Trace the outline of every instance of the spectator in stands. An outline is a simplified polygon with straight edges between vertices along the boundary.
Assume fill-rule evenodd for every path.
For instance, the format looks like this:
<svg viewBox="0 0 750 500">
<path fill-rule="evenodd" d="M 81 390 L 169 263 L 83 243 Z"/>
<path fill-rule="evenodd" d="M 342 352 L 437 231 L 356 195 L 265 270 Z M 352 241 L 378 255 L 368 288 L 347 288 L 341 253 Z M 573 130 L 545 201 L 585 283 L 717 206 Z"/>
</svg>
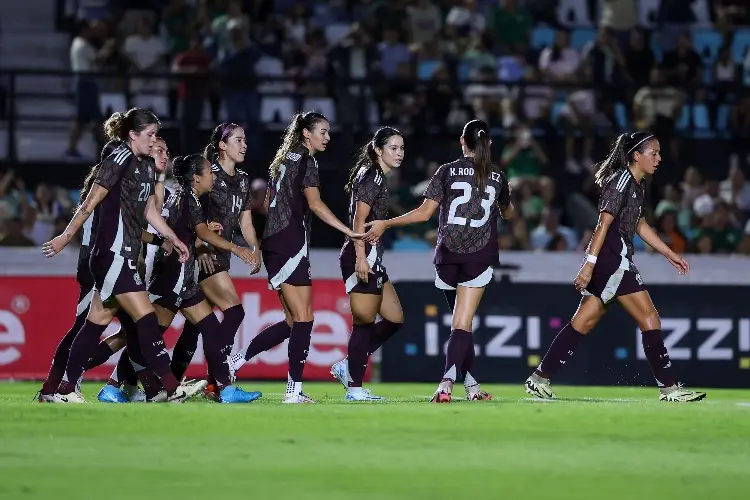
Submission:
<svg viewBox="0 0 750 500">
<path fill-rule="evenodd" d="M 719 194 L 720 198 L 732 207 L 743 213 L 742 220 L 750 216 L 750 182 L 747 182 L 744 174 L 741 168 L 735 164 L 729 169 L 728 178 L 720 183 L 719 188 Z"/>
<path fill-rule="evenodd" d="M 181 104 L 180 128 L 183 152 L 192 150 L 193 146 L 200 143 L 197 134 L 202 117 L 204 105 L 211 92 L 211 83 L 208 77 L 208 72 L 212 64 L 212 60 L 209 54 L 205 51 L 200 37 L 194 36 L 188 49 L 178 54 L 175 58 L 172 71 L 183 76 L 178 85 L 178 98 Z"/>
<path fill-rule="evenodd" d="M 429 0 L 416 0 L 414 5 L 407 7 L 409 26 L 409 32 L 411 36 L 411 42 L 416 43 L 433 42 L 442 27 L 442 14 L 439 8 Z"/>
<path fill-rule="evenodd" d="M 675 50 L 665 53 L 662 63 L 662 67 L 666 81 L 672 85 L 688 86 L 701 84 L 704 76 L 703 60 L 693 47 L 689 32 L 685 32 L 679 36 Z"/>
<path fill-rule="evenodd" d="M 661 0 L 657 16 L 657 30 L 659 43 L 662 49 L 665 54 L 675 49 L 678 43 L 678 38 L 697 20 L 692 9 L 692 1 L 680 0 Z"/>
<path fill-rule="evenodd" d="M 621 50 L 624 50 L 628 46 L 631 32 L 638 25 L 638 10 L 635 0 L 604 0 L 601 4 L 601 17 L 599 27 L 608 29 Z"/>
<path fill-rule="evenodd" d="M 36 243 L 24 234 L 22 218 L 18 217 L 13 217 L 6 221 L 5 228 L 5 234 L 0 237 L 0 246 L 7 247 L 32 247 L 36 246 Z"/>
<path fill-rule="evenodd" d="M 222 81 L 222 95 L 226 108 L 228 121 L 238 124 L 245 129 L 248 153 L 251 157 L 257 153 L 260 141 L 258 124 L 259 120 L 260 96 L 257 90 L 258 81 L 255 69 L 256 64 L 262 56 L 259 50 L 248 40 L 246 23 L 236 17 L 227 22 L 228 42 L 221 48 L 219 64 Z"/>
<path fill-rule="evenodd" d="M 588 82 L 593 85 L 596 108 L 601 109 L 609 124 L 616 126 L 617 122 L 614 111 L 614 103 L 624 101 L 627 97 L 622 85 L 627 75 L 626 63 L 617 40 L 613 37 L 608 28 L 600 28 L 594 41 L 587 43 L 582 52 L 582 73 L 586 75 Z M 591 94 L 586 98 L 591 99 Z M 584 92 L 592 92 L 588 90 Z"/>
<path fill-rule="evenodd" d="M 649 130 L 658 136 L 662 144 L 668 145 L 671 158 L 675 162 L 679 161 L 679 147 L 677 137 L 675 133 L 677 120 L 680 115 L 685 98 L 684 92 L 672 86 L 664 86 L 665 82 L 662 71 L 656 68 L 652 71 L 651 84 L 640 89 L 633 98 L 633 112 L 638 130 Z"/>
<path fill-rule="evenodd" d="M 748 220 L 745 226 L 744 231 L 744 235 L 741 243 L 738 249 L 742 254 L 746 255 L 750 255 L 750 220 Z"/>
<path fill-rule="evenodd" d="M 507 171 L 509 182 L 512 188 L 515 188 L 526 182 L 536 185 L 540 178 L 543 165 L 547 163 L 547 156 L 534 138 L 530 129 L 525 125 L 521 125 L 516 128 L 513 141 L 508 143 L 503 150 L 501 162 L 502 166 Z"/>
<path fill-rule="evenodd" d="M 557 83 L 574 83 L 576 80 L 576 73 L 579 69 L 580 63 L 580 56 L 578 52 L 570 46 L 570 36 L 567 30 L 561 29 L 556 32 L 555 40 L 552 46 L 546 47 L 542 50 L 539 60 L 539 68 L 543 77 L 547 81 Z"/>
<path fill-rule="evenodd" d="M 31 208 L 35 211 L 36 216 L 35 221 L 28 234 L 28 235 L 37 245 L 41 245 L 50 239 L 53 234 L 54 224 L 56 219 L 64 214 L 66 209 L 60 201 L 56 198 L 52 188 L 48 184 L 42 183 L 37 186 L 34 194 L 34 198 L 31 204 Z"/>
<path fill-rule="evenodd" d="M 716 204 L 714 212 L 711 216 L 706 218 L 704 225 L 698 233 L 696 239 L 696 244 L 697 248 L 700 253 L 732 253 L 736 251 L 743 238 L 742 232 L 736 223 L 732 222 L 731 210 L 729 205 L 723 201 Z"/>
<path fill-rule="evenodd" d="M 677 222 L 678 214 L 676 210 L 672 209 L 666 209 L 657 216 L 655 229 L 660 238 L 668 245 L 671 250 L 680 254 L 686 253 L 687 248 L 687 239 L 682 233 Z M 647 246 L 647 251 L 653 251 L 653 248 Z"/>
<path fill-rule="evenodd" d="M 562 250 L 575 250 L 578 246 L 579 241 L 576 233 L 572 228 L 565 226 L 559 224 L 559 217 L 556 211 L 548 207 L 543 210 L 541 217 L 541 222 L 530 234 L 530 240 L 532 249 L 537 250 L 542 250 L 547 249 L 551 241 L 558 236 L 564 238 L 566 245 Z M 555 245 L 554 250 L 558 249 L 560 245 Z"/>
<path fill-rule="evenodd" d="M 689 166 L 685 171 L 682 182 L 680 186 L 683 193 L 683 204 L 681 208 L 691 210 L 696 199 L 706 192 L 702 176 L 697 167 L 693 166 Z"/>
<path fill-rule="evenodd" d="M 501 122 L 504 128 L 508 128 L 513 125 L 515 118 L 510 112 L 504 116 L 502 102 L 513 97 L 507 86 L 501 84 L 498 80 L 496 71 L 494 67 L 480 67 L 475 73 L 472 83 L 466 86 L 464 96 L 465 100 L 471 107 L 476 118 L 490 123 Z M 509 109 L 506 104 L 505 109 Z"/>
<path fill-rule="evenodd" d="M 398 39 L 398 31 L 389 28 L 384 30 L 383 35 L 383 41 L 378 45 L 380 60 L 380 72 L 387 78 L 394 79 L 401 64 L 410 64 L 412 59 L 412 54 L 407 46 Z"/>
<path fill-rule="evenodd" d="M 191 39 L 195 33 L 195 22 L 196 18 L 194 8 L 185 0 L 169 0 L 162 13 L 162 18 L 167 36 L 169 53 L 174 56 L 185 52 L 189 50 L 191 46 Z"/>
<path fill-rule="evenodd" d="M 486 30 L 486 20 L 484 16 L 478 9 L 477 0 L 463 0 L 462 4 L 453 6 L 449 12 L 446 19 L 446 25 L 455 27 L 458 33 L 463 36 L 474 35 L 480 35 Z"/>
<path fill-rule="evenodd" d="M 489 29 L 496 43 L 503 47 L 512 47 L 522 45 L 528 41 L 529 35 L 533 26 L 533 20 L 528 10 L 523 6 L 518 5 L 517 0 L 498 0 L 491 7 L 489 11 Z"/>
<path fill-rule="evenodd" d="M 740 25 L 746 25 L 750 24 L 750 8 L 747 3 L 747 0 L 714 0 L 712 3 L 714 8 L 716 20 L 716 25 L 719 30 L 725 32 L 734 27 Z"/>
<path fill-rule="evenodd" d="M 231 47 L 234 43 L 230 31 L 233 29 L 239 29 L 249 41 L 250 31 L 250 19 L 244 11 L 242 0 L 230 0 L 227 5 L 227 10 L 213 19 L 211 26 L 215 53 L 219 54 L 223 51 L 231 51 Z"/>
<path fill-rule="evenodd" d="M 101 22 L 93 21 L 84 24 L 79 34 L 73 39 L 70 49 L 70 58 L 71 70 L 75 75 L 74 93 L 76 104 L 76 118 L 70 131 L 67 155 L 73 158 L 81 158 L 77 148 L 86 125 L 91 125 L 95 139 L 100 140 L 100 129 L 102 117 L 99 100 L 99 84 L 96 78 L 85 74 L 100 71 L 103 63 L 115 53 L 117 46 L 115 39 L 107 39 L 99 49 L 95 48 L 97 41 L 101 41 L 102 36 L 105 32 L 105 27 Z"/>
<path fill-rule="evenodd" d="M 166 60 L 167 50 L 161 38 L 155 35 L 153 22 L 150 16 L 143 16 L 138 20 L 136 32 L 125 39 L 123 50 L 124 54 L 129 60 L 133 73 L 153 73 L 166 72 L 167 68 Z M 130 93 L 137 94 L 162 93 L 166 91 L 166 83 L 163 79 L 149 78 L 132 78 L 130 82 Z"/>
<path fill-rule="evenodd" d="M 647 43 L 647 37 L 644 31 L 640 28 L 635 28 L 630 32 L 629 44 L 625 50 L 624 56 L 625 62 L 625 69 L 636 91 L 642 87 L 649 85 L 652 71 L 655 65 L 656 61 L 655 55 Z M 631 95 L 628 101 L 633 100 Z M 635 90 L 632 94 L 635 95 Z"/>
</svg>

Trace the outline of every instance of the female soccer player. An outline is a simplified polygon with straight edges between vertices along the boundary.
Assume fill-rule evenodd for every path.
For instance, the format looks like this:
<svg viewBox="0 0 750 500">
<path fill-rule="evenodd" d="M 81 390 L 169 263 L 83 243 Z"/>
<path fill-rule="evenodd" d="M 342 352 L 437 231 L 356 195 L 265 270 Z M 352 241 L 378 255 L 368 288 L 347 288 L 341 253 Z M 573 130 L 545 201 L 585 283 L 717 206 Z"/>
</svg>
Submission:
<svg viewBox="0 0 750 500">
<path fill-rule="evenodd" d="M 274 347 L 288 338 L 289 373 L 284 403 L 315 403 L 301 391 L 304 364 L 308 354 L 313 324 L 311 276 L 308 254 L 308 243 L 310 235 L 310 213 L 315 213 L 322 221 L 340 231 L 350 238 L 361 238 L 362 234 L 353 232 L 337 218 L 320 198 L 318 165 L 314 155 L 325 150 L 330 139 L 329 132 L 330 125 L 326 117 L 318 112 L 297 113 L 286 130 L 283 140 L 270 167 L 269 186 L 265 202 L 268 208 L 268 216 L 262 244 L 262 254 L 271 289 L 277 290 L 286 316 L 285 320 L 267 328 L 254 338 L 243 356 L 233 355 L 235 371 L 256 354 Z"/>
<path fill-rule="evenodd" d="M 460 141 L 464 157 L 441 166 L 433 176 L 425 192 L 425 199 L 420 207 L 399 217 L 368 222 L 364 225 L 371 228 L 365 236 L 365 241 L 372 243 L 378 240 L 387 228 L 425 222 L 439 209 L 438 241 L 435 253 L 436 286 L 444 291 L 453 312 L 451 335 L 448 342 L 444 375 L 432 399 L 436 403 L 447 403 L 451 401 L 452 389 L 459 371 L 463 373 L 466 396 L 470 401 L 491 399 L 490 395 L 482 390 L 472 375 L 474 354 L 474 345 L 472 335 L 472 322 L 485 288 L 492 278 L 494 265 L 498 263 L 497 222 L 498 213 L 507 219 L 514 215 L 506 175 L 491 164 L 489 127 L 483 120 L 472 120 L 465 125 Z"/>
<path fill-rule="evenodd" d="M 575 288 L 584 295 L 578 308 L 571 321 L 556 336 L 539 366 L 525 383 L 525 392 L 544 399 L 555 398 L 549 382 L 573 353 L 581 340 L 594 328 L 605 313 L 608 306 L 614 298 L 636 321 L 641 331 L 643 349 L 660 390 L 660 401 L 688 402 L 705 399 L 706 393 L 687 390 L 680 386 L 674 377 L 668 352 L 663 341 L 659 316 L 633 262 L 633 239 L 636 233 L 650 246 L 661 254 L 683 275 L 690 271 L 687 261 L 668 247 L 642 217 L 645 194 L 645 176 L 654 174 L 661 160 L 659 142 L 654 135 L 644 132 L 622 134 L 618 137 L 607 159 L 600 163 L 594 179 L 602 189 L 599 205 L 599 220 L 587 250 L 585 261 L 574 282 Z"/>
<path fill-rule="evenodd" d="M 347 388 L 346 401 L 383 400 L 363 389 L 362 384 L 369 356 L 400 329 L 403 323 L 403 311 L 397 294 L 382 263 L 384 249 L 381 242 L 371 245 L 359 240 L 346 239 L 340 254 L 340 265 L 353 316 L 353 328 L 348 347 L 348 358 L 333 365 L 330 372 Z M 380 127 L 369 142 L 361 148 L 358 160 L 352 169 L 346 191 L 350 194 L 349 217 L 353 232 L 364 232 L 365 222 L 386 219 L 388 214 L 388 193 L 385 177 L 393 168 L 399 168 L 404 158 L 404 139 L 399 131 L 391 127 Z M 376 325 L 375 320 L 378 314 L 383 318 Z"/>
<path fill-rule="evenodd" d="M 249 265 L 255 265 L 256 261 L 250 249 L 240 247 L 209 230 L 198 198 L 209 192 L 214 184 L 214 175 L 209 162 L 201 154 L 175 158 L 173 165 L 173 175 L 179 187 L 169 198 L 165 204 L 162 213 L 179 238 L 193 247 L 190 258 L 182 264 L 174 254 L 166 255 L 162 252 L 157 256 L 148 289 L 162 329 L 168 328 L 179 309 L 186 319 L 202 333 L 208 365 L 218 385 L 221 403 L 250 403 L 262 395 L 258 392 L 248 393 L 238 387 L 232 386 L 233 378 L 228 361 L 235 334 L 234 325 L 221 325 L 198 286 L 195 276 L 194 241 L 198 238 L 218 249 L 235 254 Z"/>
<path fill-rule="evenodd" d="M 92 237 L 92 232 L 96 230 L 97 210 L 83 223 L 83 234 L 79 252 L 76 276 L 80 291 L 74 324 L 61 340 L 55 351 L 49 373 L 38 396 L 39 402 L 51 402 L 56 391 L 62 380 L 68 360 L 71 346 L 77 334 L 84 324 L 86 319 L 94 292 L 94 279 L 90 272 L 89 265 Z M 101 164 L 114 150 L 121 146 L 120 141 L 111 141 L 102 149 L 100 163 L 92 166 L 86 177 L 80 195 L 81 204 L 85 200 L 93 184 L 94 179 Z M 106 356 L 105 360 L 124 345 L 124 336 L 115 334 L 102 341 L 97 351 L 104 349 Z M 94 354 L 93 358 L 100 359 L 101 355 Z"/>
<path fill-rule="evenodd" d="M 204 156 L 211 162 L 215 181 L 211 192 L 203 195 L 200 201 L 207 221 L 219 223 L 222 228 L 222 237 L 231 243 L 238 229 L 249 246 L 252 257 L 251 274 L 257 273 L 260 268 L 259 242 L 252 222 L 250 190 L 250 182 L 246 173 L 236 168 L 236 164 L 243 163 L 247 147 L 244 129 L 232 123 L 223 123 L 216 127 L 204 152 Z M 208 302 L 223 312 L 222 328 L 233 331 L 231 338 L 226 338 L 230 352 L 234 344 L 234 336 L 239 329 L 245 314 L 241 301 L 229 274 L 231 251 L 198 242 L 196 246 L 198 257 L 200 286 Z M 173 352 L 173 370 L 178 379 L 184 374 L 196 349 L 199 330 L 187 322 Z M 206 395 L 214 400 L 219 397 L 213 377 L 209 377 L 209 385 Z"/>
<path fill-rule="evenodd" d="M 95 290 L 87 319 L 73 343 L 63 380 L 53 398 L 54 403 L 85 402 L 75 391 L 75 382 L 83 372 L 89 353 L 120 307 L 134 320 L 142 350 L 133 350 L 130 357 L 144 356 L 133 360 L 147 367 L 158 375 L 170 402 L 181 402 L 193 395 L 193 388 L 179 385 L 170 368 L 170 362 L 154 310 L 135 265 L 140 250 L 141 234 L 146 220 L 167 239 L 171 241 L 184 263 L 188 257 L 188 249 L 176 236 L 163 219 L 153 201 L 154 173 L 152 164 L 141 160 L 151 152 L 160 122 L 150 111 L 134 108 L 125 113 L 114 113 L 105 125 L 105 131 L 110 140 L 118 139 L 124 142 L 99 167 L 90 192 L 63 234 L 43 245 L 43 252 L 49 259 L 62 250 L 98 206 L 97 229 L 91 251 L 90 268 L 95 284 Z"/>
</svg>

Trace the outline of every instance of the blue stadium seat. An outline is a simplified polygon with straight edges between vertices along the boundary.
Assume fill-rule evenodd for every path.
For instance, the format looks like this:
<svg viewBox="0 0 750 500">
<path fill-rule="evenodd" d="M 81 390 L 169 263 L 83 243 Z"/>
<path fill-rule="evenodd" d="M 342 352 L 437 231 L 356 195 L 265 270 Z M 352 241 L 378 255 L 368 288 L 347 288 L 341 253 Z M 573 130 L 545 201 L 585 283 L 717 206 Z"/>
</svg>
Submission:
<svg viewBox="0 0 750 500">
<path fill-rule="evenodd" d="M 750 43 L 750 29 L 738 29 L 734 35 L 732 45 L 732 59 L 738 64 L 742 64 L 744 60 L 745 54 Z"/>
<path fill-rule="evenodd" d="M 574 30 L 571 35 L 571 47 L 579 51 L 588 43 L 594 41 L 596 37 L 596 31 L 593 29 L 587 29 L 583 28 Z"/>
<path fill-rule="evenodd" d="M 552 28 L 544 26 L 533 28 L 531 40 L 531 44 L 534 49 L 541 49 L 552 44 L 554 41 L 556 33 L 556 30 Z"/>
<path fill-rule="evenodd" d="M 663 51 L 660 44 L 658 42 L 658 37 L 652 34 L 651 38 L 650 47 L 652 51 L 657 62 L 661 64 L 663 57 Z"/>
<path fill-rule="evenodd" d="M 696 30 L 693 34 L 693 41 L 694 47 L 705 63 L 710 64 L 717 60 L 719 50 L 722 44 L 722 38 L 721 34 L 715 31 L 707 29 L 702 29 L 700 30 Z"/>
<path fill-rule="evenodd" d="M 440 62 L 435 60 L 428 60 L 419 62 L 417 68 L 417 77 L 421 80 L 431 80 L 435 71 L 440 64 Z"/>
<path fill-rule="evenodd" d="M 614 107 L 615 117 L 620 128 L 625 129 L 629 128 L 629 122 L 627 114 L 627 110 L 625 104 L 620 102 L 616 102 Z"/>
<path fill-rule="evenodd" d="M 551 109 L 551 121 L 554 125 L 558 119 L 562 109 L 565 105 L 565 101 L 558 101 L 560 100 L 553 102 Z"/>
<path fill-rule="evenodd" d="M 723 104 L 719 106 L 717 112 L 716 123 L 716 127 L 715 127 L 718 132 L 724 132 L 728 130 L 731 111 L 731 107 L 727 104 Z"/>
<path fill-rule="evenodd" d="M 466 61 L 462 61 L 458 66 L 457 71 L 457 76 L 459 81 L 464 82 L 469 80 L 471 71 L 472 69 L 472 65 Z"/>
<path fill-rule="evenodd" d="M 406 235 L 399 239 L 394 242 L 392 249 L 393 251 L 412 252 L 410 251 L 419 252 L 423 252 L 432 249 L 432 246 L 427 243 L 426 241 L 417 239 L 410 235 Z"/>
<path fill-rule="evenodd" d="M 680 116 L 677 121 L 676 126 L 677 130 L 683 130 L 687 129 L 690 123 L 691 115 L 691 111 L 689 105 L 683 105 Z"/>
<path fill-rule="evenodd" d="M 695 137 L 704 138 L 711 138 L 714 136 L 714 132 L 711 126 L 708 108 L 705 104 L 697 104 L 692 107 L 692 115 Z"/>
</svg>

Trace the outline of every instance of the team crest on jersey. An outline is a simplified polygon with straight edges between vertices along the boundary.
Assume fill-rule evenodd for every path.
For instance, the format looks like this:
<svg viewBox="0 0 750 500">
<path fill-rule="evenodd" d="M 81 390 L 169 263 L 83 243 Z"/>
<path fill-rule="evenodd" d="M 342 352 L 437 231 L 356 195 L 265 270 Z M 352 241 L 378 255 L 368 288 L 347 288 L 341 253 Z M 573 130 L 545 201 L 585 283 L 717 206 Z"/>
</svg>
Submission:
<svg viewBox="0 0 750 500">
<path fill-rule="evenodd" d="M 143 285 L 143 282 L 138 272 L 136 272 L 133 277 L 136 285 L 141 286 Z"/>
<path fill-rule="evenodd" d="M 297 153 L 292 152 L 288 152 L 287 154 L 287 158 L 295 162 L 299 161 L 301 159 L 302 155 Z"/>
<path fill-rule="evenodd" d="M 181 297 L 177 297 L 175 301 L 175 307 L 179 308 L 180 307 L 182 302 L 182 298 Z"/>
<path fill-rule="evenodd" d="M 383 279 L 382 277 L 378 277 L 377 280 L 377 284 L 376 282 L 377 289 L 382 289 L 383 287 Z"/>
<path fill-rule="evenodd" d="M 640 273 L 637 273 L 635 277 L 638 284 L 642 286 L 644 284 L 641 276 Z"/>
</svg>

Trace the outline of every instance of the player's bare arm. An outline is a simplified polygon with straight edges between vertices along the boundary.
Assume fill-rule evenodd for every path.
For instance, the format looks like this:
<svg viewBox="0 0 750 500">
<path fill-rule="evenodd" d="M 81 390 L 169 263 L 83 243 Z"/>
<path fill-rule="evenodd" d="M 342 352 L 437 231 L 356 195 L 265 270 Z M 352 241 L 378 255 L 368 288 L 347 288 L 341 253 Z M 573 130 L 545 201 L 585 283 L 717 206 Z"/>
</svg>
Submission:
<svg viewBox="0 0 750 500">
<path fill-rule="evenodd" d="M 80 206 L 62 234 L 43 245 L 43 252 L 46 257 L 52 257 L 61 251 L 67 245 L 106 196 L 108 192 L 107 189 L 98 184 L 94 184 L 92 188 L 84 201 Z"/>
<path fill-rule="evenodd" d="M 356 258 L 355 269 L 358 279 L 363 282 L 367 283 L 369 275 L 372 271 L 367 260 L 364 241 L 360 240 L 352 240 L 354 246 Z M 361 201 L 357 201 L 355 211 L 353 222 L 353 230 L 357 233 L 365 233 L 365 223 L 370 213 L 371 209 L 370 205 Z"/>
<path fill-rule="evenodd" d="M 432 217 L 439 208 L 439 204 L 433 200 L 429 199 L 425 199 L 419 207 L 403 215 L 386 220 L 377 220 L 365 224 L 365 227 L 370 228 L 364 238 L 369 243 L 376 242 L 388 228 L 408 225 L 426 222 Z"/>
<path fill-rule="evenodd" d="M 603 211 L 599 215 L 599 219 L 586 252 L 586 261 L 579 271 L 577 276 L 574 281 L 575 288 L 579 291 L 586 289 L 590 280 L 596 263 L 597 257 L 604 243 L 608 231 L 611 225 L 614 220 L 614 216 L 609 212 Z"/>
<path fill-rule="evenodd" d="M 248 265 L 254 265 L 254 260 L 252 252 L 249 249 L 241 247 L 223 238 L 210 229 L 207 224 L 203 223 L 195 227 L 195 231 L 199 238 L 209 244 L 217 248 L 231 252 L 236 255 Z"/>
<path fill-rule="evenodd" d="M 644 218 L 641 218 L 638 223 L 636 231 L 643 241 L 665 257 L 677 269 L 680 274 L 687 274 L 689 271 L 689 264 L 685 259 L 675 252 L 661 239 L 653 228 L 648 224 Z"/>
<path fill-rule="evenodd" d="M 321 220 L 325 223 L 343 233 L 347 236 L 353 239 L 361 238 L 363 235 L 352 231 L 335 216 L 320 197 L 320 190 L 316 187 L 308 187 L 303 192 L 311 211 Z"/>
<path fill-rule="evenodd" d="M 148 199 L 145 212 L 145 216 L 149 224 L 167 240 L 171 242 L 180 255 L 180 262 L 186 262 L 189 256 L 189 250 L 185 244 L 179 240 L 174 232 L 169 226 L 161 215 L 161 211 L 157 208 L 153 194 Z"/>
</svg>

